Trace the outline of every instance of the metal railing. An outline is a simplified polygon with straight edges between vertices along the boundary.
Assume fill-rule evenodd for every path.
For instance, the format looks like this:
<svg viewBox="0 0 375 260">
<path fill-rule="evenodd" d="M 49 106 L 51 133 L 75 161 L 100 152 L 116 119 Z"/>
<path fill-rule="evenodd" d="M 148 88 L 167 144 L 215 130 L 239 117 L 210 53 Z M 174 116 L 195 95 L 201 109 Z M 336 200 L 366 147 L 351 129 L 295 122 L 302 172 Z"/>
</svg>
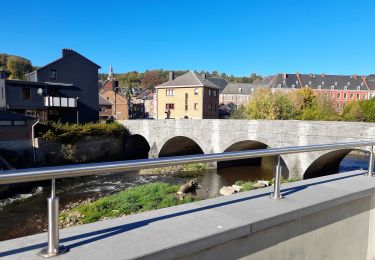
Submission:
<svg viewBox="0 0 375 260">
<path fill-rule="evenodd" d="M 59 205 L 59 199 L 56 194 L 55 179 L 74 177 L 105 173 L 109 171 L 127 171 L 178 165 L 184 164 L 201 163 L 246 159 L 263 157 L 276 156 L 278 157 L 275 171 L 273 192 L 270 197 L 277 200 L 283 198 L 280 191 L 281 183 L 281 155 L 309 152 L 346 149 L 353 149 L 361 147 L 370 147 L 369 155 L 369 167 L 367 175 L 373 177 L 374 157 L 373 145 L 375 145 L 375 141 L 362 141 L 356 142 L 329 144 L 276 148 L 241 151 L 210 154 L 205 154 L 169 157 L 153 159 L 146 159 L 85 164 L 37 168 L 3 171 L 0 175 L 0 184 L 7 184 L 47 180 L 51 180 L 51 196 L 48 200 L 48 247 L 41 251 L 40 255 L 46 257 L 52 257 L 67 252 L 67 248 L 59 244 L 59 227 L 58 223 Z"/>
</svg>

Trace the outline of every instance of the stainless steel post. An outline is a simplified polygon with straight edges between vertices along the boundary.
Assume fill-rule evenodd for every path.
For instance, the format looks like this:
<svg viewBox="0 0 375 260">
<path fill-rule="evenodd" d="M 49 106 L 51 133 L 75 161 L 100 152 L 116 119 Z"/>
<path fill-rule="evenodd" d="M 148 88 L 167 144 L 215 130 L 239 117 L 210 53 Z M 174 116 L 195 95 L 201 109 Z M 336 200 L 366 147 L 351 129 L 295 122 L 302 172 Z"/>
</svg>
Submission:
<svg viewBox="0 0 375 260">
<path fill-rule="evenodd" d="M 374 160 L 374 153 L 373 146 L 371 146 L 371 148 L 369 160 L 368 171 L 368 175 L 369 177 L 373 177 Z"/>
<path fill-rule="evenodd" d="M 280 191 L 281 183 L 281 173 L 282 169 L 281 162 L 281 157 L 282 156 L 278 155 L 278 159 L 275 172 L 274 183 L 274 190 L 272 194 L 271 193 L 271 198 L 274 199 L 281 199 L 285 198 L 281 195 Z"/>
<path fill-rule="evenodd" d="M 63 246 L 59 246 L 59 197 L 56 196 L 55 178 L 53 178 L 51 182 L 51 197 L 47 198 L 48 210 L 48 247 L 42 250 L 39 254 L 44 257 L 52 257 L 67 252 L 67 248 Z"/>
</svg>

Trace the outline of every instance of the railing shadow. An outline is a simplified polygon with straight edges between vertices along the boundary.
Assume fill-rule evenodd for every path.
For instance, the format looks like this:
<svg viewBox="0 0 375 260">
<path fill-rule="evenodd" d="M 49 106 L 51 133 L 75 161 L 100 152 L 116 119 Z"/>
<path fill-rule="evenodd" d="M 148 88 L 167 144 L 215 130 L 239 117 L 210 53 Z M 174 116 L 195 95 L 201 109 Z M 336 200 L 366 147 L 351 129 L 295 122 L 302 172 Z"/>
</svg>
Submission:
<svg viewBox="0 0 375 260">
<path fill-rule="evenodd" d="M 135 229 L 142 227 L 154 222 L 202 211 L 220 207 L 245 201 L 259 198 L 269 196 L 272 192 L 265 192 L 265 193 L 224 202 L 211 205 L 165 215 L 136 222 L 90 232 L 61 239 L 60 242 L 65 243 L 71 242 L 76 240 L 85 239 L 68 245 L 69 249 L 71 249 L 113 236 Z M 282 195 L 285 196 L 301 191 L 309 187 L 344 179 L 351 178 L 365 174 L 362 171 L 361 173 L 349 175 L 322 181 L 318 181 L 313 183 L 298 186 L 281 190 Z M 47 246 L 46 242 L 37 244 L 2 252 L 0 252 L 0 257 L 4 257 L 43 248 Z"/>
</svg>

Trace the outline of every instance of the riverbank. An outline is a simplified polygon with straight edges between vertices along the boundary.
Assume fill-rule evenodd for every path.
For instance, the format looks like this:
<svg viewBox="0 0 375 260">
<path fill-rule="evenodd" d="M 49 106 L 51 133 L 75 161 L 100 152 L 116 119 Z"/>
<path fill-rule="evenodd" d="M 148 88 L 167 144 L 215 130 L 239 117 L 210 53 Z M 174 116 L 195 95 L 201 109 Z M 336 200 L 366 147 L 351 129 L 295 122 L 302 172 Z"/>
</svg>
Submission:
<svg viewBox="0 0 375 260">
<path fill-rule="evenodd" d="M 168 176 L 173 176 L 181 178 L 196 178 L 204 175 L 206 168 L 206 164 L 204 163 L 195 163 L 197 164 L 192 164 L 182 165 L 172 166 L 157 168 L 145 169 L 141 169 L 139 172 L 140 175 L 157 175 L 165 177 Z"/>
</svg>

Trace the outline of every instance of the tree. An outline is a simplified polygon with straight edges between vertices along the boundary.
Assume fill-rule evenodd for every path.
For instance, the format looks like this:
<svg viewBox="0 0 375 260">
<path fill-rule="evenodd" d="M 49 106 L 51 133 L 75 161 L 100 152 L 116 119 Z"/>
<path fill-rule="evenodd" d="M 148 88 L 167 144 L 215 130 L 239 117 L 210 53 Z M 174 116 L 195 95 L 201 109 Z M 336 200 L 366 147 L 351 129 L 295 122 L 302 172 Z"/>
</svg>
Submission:
<svg viewBox="0 0 375 260">
<path fill-rule="evenodd" d="M 149 71 L 145 72 L 140 80 L 141 84 L 142 87 L 152 89 L 156 86 L 166 81 L 166 79 L 160 76 L 158 72 L 159 71 L 154 70 L 153 71 Z"/>
<path fill-rule="evenodd" d="M 319 93 L 313 101 L 311 106 L 304 109 L 302 114 L 299 119 L 304 120 L 324 120 L 329 121 L 340 120 L 340 118 L 337 113 L 336 113 L 332 104 L 332 102 L 329 97 L 320 94 Z"/>
<path fill-rule="evenodd" d="M 32 71 L 32 66 L 30 61 L 20 57 L 14 56 L 9 56 L 7 59 L 7 70 L 9 71 L 11 80 L 12 79 L 25 79 L 25 74 L 26 74 Z"/>
<path fill-rule="evenodd" d="M 343 119 L 347 121 L 356 121 L 356 122 L 365 120 L 364 112 L 361 106 L 360 102 L 354 101 L 355 102 L 351 102 L 345 106 L 343 113 Z"/>
</svg>

